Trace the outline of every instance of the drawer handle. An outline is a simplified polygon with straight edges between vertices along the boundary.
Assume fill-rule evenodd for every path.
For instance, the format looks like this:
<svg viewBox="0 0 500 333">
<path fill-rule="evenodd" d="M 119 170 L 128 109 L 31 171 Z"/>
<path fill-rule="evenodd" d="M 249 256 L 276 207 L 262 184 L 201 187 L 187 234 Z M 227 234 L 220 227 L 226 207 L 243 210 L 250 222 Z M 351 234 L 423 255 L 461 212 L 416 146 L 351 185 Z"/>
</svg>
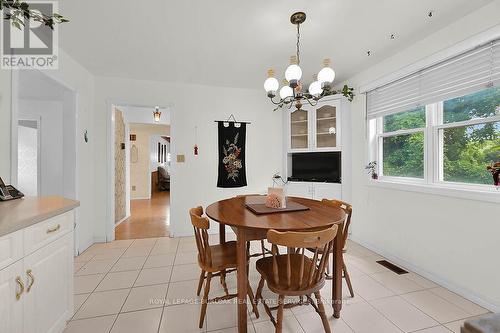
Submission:
<svg viewBox="0 0 500 333">
<path fill-rule="evenodd" d="M 32 270 L 30 269 L 26 271 L 27 276 L 28 274 L 29 279 L 29 283 L 27 288 L 27 292 L 31 292 L 30 291 L 35 282 L 35 279 L 32 273 Z"/>
<path fill-rule="evenodd" d="M 19 287 L 19 291 L 17 292 L 16 290 L 16 300 L 20 300 L 21 297 L 24 292 L 24 284 L 20 276 L 17 276 L 15 281 L 16 281 Z"/>
<path fill-rule="evenodd" d="M 57 232 L 60 228 L 61 227 L 59 223 L 56 227 L 51 228 L 47 229 L 47 234 L 54 233 L 52 232 Z"/>
</svg>

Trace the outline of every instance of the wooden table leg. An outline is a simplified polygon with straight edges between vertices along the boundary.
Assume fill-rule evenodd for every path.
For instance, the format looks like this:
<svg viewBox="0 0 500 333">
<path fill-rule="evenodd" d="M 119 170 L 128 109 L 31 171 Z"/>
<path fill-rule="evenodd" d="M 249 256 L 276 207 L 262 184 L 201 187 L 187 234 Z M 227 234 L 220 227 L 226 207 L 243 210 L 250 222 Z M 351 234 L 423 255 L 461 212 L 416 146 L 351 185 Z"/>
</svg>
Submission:
<svg viewBox="0 0 500 333">
<path fill-rule="evenodd" d="M 238 309 L 238 333 L 247 333 L 247 306 L 246 302 L 247 298 L 247 262 L 246 239 L 246 234 L 244 228 L 237 228 L 237 273 Z"/>
<path fill-rule="evenodd" d="M 342 253 L 342 246 L 343 232 L 344 224 L 343 223 L 338 226 L 338 231 L 334 241 L 333 258 L 332 262 L 333 266 L 332 273 L 333 271 L 332 288 L 332 300 L 335 318 L 340 318 L 340 314 L 342 307 L 342 270 L 343 266 Z"/>
<path fill-rule="evenodd" d="M 225 225 L 221 223 L 219 223 L 219 234 L 220 244 L 224 244 L 226 242 Z"/>
</svg>

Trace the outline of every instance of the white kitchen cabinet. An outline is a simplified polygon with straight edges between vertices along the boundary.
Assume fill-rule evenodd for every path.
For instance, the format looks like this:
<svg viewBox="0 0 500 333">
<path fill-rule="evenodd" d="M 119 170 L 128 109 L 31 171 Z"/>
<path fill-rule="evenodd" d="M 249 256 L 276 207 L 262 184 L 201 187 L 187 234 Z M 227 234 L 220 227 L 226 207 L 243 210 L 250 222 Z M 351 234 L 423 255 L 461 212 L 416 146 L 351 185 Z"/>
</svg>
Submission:
<svg viewBox="0 0 500 333">
<path fill-rule="evenodd" d="M 22 258 L 23 254 L 23 231 L 21 230 L 0 237 L 0 270 L 4 268 Z"/>
<path fill-rule="evenodd" d="M 24 287 L 23 264 L 21 260 L 1 270 L 0 271 L 0 332 L 17 333 L 22 333 L 24 321 L 23 318 L 24 308 L 23 310 L 24 300 L 22 292 Z"/>
<path fill-rule="evenodd" d="M 0 237 L 0 246 L 9 251 L 0 261 L 5 265 L 0 267 L 0 333 L 62 333 L 73 312 L 73 230 L 74 212 L 70 211 L 45 220 L 28 227 Z"/>
<path fill-rule="evenodd" d="M 342 199 L 342 185 L 337 183 L 329 183 L 307 182 L 288 182 L 286 186 L 286 195 L 291 196 L 307 198 L 316 200 L 329 199 Z"/>
<path fill-rule="evenodd" d="M 300 197 L 307 198 L 312 198 L 312 188 L 311 183 L 301 182 L 288 182 L 286 186 L 286 196 Z"/>
<path fill-rule="evenodd" d="M 66 321 L 72 316 L 73 308 L 73 287 L 72 283 L 73 251 L 73 235 L 70 233 L 35 252 L 24 259 L 24 268 L 26 279 L 26 287 L 24 309 L 25 332 L 40 333 L 55 333 L 62 332 L 66 325 Z M 34 281 L 29 275 L 34 276 Z"/>
<path fill-rule="evenodd" d="M 342 185 L 337 183 L 313 183 L 313 199 L 317 200 L 321 200 L 325 198 L 328 199 L 334 199 L 341 200 L 342 198 Z"/>
</svg>

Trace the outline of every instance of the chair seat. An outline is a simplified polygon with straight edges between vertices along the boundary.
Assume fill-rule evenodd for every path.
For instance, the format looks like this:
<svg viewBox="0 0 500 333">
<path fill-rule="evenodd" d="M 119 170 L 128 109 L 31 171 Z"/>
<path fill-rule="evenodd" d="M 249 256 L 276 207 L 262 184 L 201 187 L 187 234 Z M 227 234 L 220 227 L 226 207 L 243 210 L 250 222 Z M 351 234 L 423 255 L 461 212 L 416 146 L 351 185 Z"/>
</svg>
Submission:
<svg viewBox="0 0 500 333">
<path fill-rule="evenodd" d="M 214 272 L 226 269 L 235 268 L 237 267 L 236 241 L 229 241 L 223 244 L 213 245 L 210 246 L 210 250 L 211 254 L 212 264 L 209 266 L 202 264 L 200 258 L 198 257 L 199 264 L 202 269 L 208 272 Z"/>
<path fill-rule="evenodd" d="M 323 277 L 318 283 L 312 285 L 308 285 L 308 282 L 304 277 L 302 283 L 300 283 L 300 267 L 303 256 L 304 258 L 304 272 L 302 276 L 307 277 L 309 276 L 311 269 L 315 269 L 316 267 L 311 259 L 300 254 L 290 254 L 290 267 L 292 267 L 291 273 L 290 284 L 288 285 L 286 268 L 287 266 L 287 255 L 281 255 L 276 257 L 277 261 L 279 280 L 278 278 L 278 283 L 275 283 L 273 273 L 273 257 L 268 257 L 260 259 L 256 262 L 256 269 L 262 276 L 265 279 L 270 290 L 277 294 L 280 294 L 288 296 L 297 296 L 314 293 L 322 288 L 325 282 Z"/>
</svg>

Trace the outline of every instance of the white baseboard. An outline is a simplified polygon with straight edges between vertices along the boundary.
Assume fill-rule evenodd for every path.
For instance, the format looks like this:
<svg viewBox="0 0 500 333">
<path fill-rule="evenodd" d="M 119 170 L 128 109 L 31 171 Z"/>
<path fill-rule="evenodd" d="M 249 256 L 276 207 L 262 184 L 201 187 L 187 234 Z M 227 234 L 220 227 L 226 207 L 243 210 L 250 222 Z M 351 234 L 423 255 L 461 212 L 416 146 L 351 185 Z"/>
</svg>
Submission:
<svg viewBox="0 0 500 333">
<path fill-rule="evenodd" d="M 351 236 L 350 239 L 355 242 L 384 257 L 395 264 L 420 275 L 461 296 L 495 313 L 500 312 L 500 304 L 495 303 L 495 301 L 479 296 L 469 289 L 457 285 L 452 282 L 413 264 L 393 254 L 388 252 L 381 248 L 354 236 Z"/>
<path fill-rule="evenodd" d="M 82 253 L 92 245 L 93 245 L 93 241 L 89 239 L 88 241 L 83 244 L 80 244 L 78 251 L 78 255 Z"/>
<path fill-rule="evenodd" d="M 151 198 L 151 196 L 147 196 L 149 197 L 134 197 L 130 199 L 132 200 L 150 200 Z"/>
<path fill-rule="evenodd" d="M 100 237 L 95 237 L 94 236 L 93 241 L 94 245 L 96 243 L 105 243 L 107 242 L 106 237 L 104 237 L 98 236 Z"/>
<path fill-rule="evenodd" d="M 119 221 L 115 223 L 115 228 L 127 219 L 130 218 L 130 215 L 127 215 Z"/>
</svg>

